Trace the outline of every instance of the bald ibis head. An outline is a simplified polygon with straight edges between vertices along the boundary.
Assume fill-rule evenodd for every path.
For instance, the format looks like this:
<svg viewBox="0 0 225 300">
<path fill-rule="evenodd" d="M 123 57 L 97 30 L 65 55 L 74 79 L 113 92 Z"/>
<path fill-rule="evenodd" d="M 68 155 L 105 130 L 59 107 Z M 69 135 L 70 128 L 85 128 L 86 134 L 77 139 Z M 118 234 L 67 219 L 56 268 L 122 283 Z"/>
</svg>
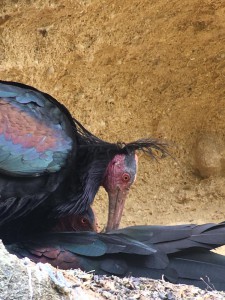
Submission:
<svg viewBox="0 0 225 300">
<path fill-rule="evenodd" d="M 83 231 L 93 231 L 97 232 L 98 226 L 96 220 L 95 214 L 92 208 L 90 206 L 89 209 L 80 214 L 76 215 L 69 215 L 57 218 L 57 223 L 56 223 L 53 228 L 50 229 L 51 232 L 69 232 L 74 231 L 72 232 Z"/>
<path fill-rule="evenodd" d="M 118 228 L 120 223 L 124 207 L 125 201 L 131 186 L 134 182 L 136 177 L 137 167 L 137 155 L 134 153 L 124 155 L 126 154 L 119 154 L 114 157 L 110 162 L 106 170 L 103 182 L 103 186 L 108 194 L 109 200 L 108 220 L 106 230 L 107 231 Z"/>
<path fill-rule="evenodd" d="M 106 230 L 109 231 L 118 228 L 120 223 L 126 198 L 131 186 L 135 181 L 137 170 L 137 153 L 140 151 L 154 159 L 162 158 L 170 154 L 168 150 L 168 145 L 163 141 L 151 138 L 141 139 L 128 143 L 109 143 L 100 139 L 92 134 L 75 119 L 74 120 L 78 134 L 79 143 L 83 150 L 85 147 L 88 158 L 93 157 L 90 161 L 89 174 L 90 175 L 88 179 L 90 183 L 86 182 L 86 187 L 88 187 L 88 191 L 83 194 L 88 195 L 90 191 L 94 191 L 92 199 L 94 198 L 100 186 L 103 186 L 108 194 L 109 202 L 108 220 Z M 78 152 L 79 161 L 83 161 L 82 152 Z M 86 210 L 93 203 L 89 201 L 86 201 Z M 73 206 L 70 211 L 73 215 Z M 82 201 L 79 205 L 83 207 Z M 87 170 L 87 164 L 84 169 Z M 95 190 L 92 188 L 96 186 Z"/>
</svg>

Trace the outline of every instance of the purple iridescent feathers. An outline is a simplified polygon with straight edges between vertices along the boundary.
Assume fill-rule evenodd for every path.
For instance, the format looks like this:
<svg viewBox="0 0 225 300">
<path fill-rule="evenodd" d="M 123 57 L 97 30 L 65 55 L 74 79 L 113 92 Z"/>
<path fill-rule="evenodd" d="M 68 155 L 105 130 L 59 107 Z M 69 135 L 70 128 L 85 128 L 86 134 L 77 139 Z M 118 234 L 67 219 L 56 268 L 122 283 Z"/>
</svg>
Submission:
<svg viewBox="0 0 225 300">
<path fill-rule="evenodd" d="M 74 143 L 66 130 L 66 126 L 67 121 L 59 107 L 50 101 L 40 93 L 38 91 L 25 89 L 17 86 L 11 86 L 6 84 L 0 83 L 0 169 L 10 174 L 17 175 L 37 175 L 46 172 L 54 172 L 58 171 L 65 165 L 68 155 L 71 151 Z"/>
</svg>

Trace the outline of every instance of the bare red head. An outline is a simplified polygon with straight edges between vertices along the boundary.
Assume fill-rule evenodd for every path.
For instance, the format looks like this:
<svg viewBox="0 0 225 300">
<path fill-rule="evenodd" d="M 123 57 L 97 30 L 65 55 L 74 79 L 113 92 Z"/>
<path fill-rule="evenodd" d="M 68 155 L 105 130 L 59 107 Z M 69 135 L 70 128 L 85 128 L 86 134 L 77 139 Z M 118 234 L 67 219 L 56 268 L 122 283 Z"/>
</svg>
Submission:
<svg viewBox="0 0 225 300">
<path fill-rule="evenodd" d="M 61 217 L 57 220 L 57 224 L 51 229 L 52 232 L 79 231 L 97 231 L 97 227 L 98 227 L 96 220 L 95 215 L 91 207 L 88 207 L 90 208 L 86 211 L 80 214 L 76 215 L 70 215 Z"/>
<path fill-rule="evenodd" d="M 119 154 L 114 157 L 110 162 L 107 168 L 102 185 L 105 189 L 108 194 L 109 198 L 109 210 L 108 221 L 106 231 L 112 230 L 118 228 L 120 223 L 124 207 L 125 201 L 131 186 L 134 182 L 136 177 L 137 169 L 137 155 L 133 152 L 129 154 Z"/>
</svg>

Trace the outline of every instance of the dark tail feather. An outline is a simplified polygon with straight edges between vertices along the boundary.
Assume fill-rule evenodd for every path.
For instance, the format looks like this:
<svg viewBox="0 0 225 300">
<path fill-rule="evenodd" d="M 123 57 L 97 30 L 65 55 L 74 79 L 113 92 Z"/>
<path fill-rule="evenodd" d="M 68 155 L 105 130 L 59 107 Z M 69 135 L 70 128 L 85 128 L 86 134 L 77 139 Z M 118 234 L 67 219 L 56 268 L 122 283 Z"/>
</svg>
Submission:
<svg viewBox="0 0 225 300">
<path fill-rule="evenodd" d="M 190 225 L 170 226 L 138 226 L 130 227 L 115 231 L 108 234 L 91 232 L 73 233 L 51 233 L 30 238 L 30 239 L 16 244 L 7 246 L 8 251 L 20 257 L 27 256 L 35 262 L 47 262 L 55 266 L 63 269 L 80 268 L 86 271 L 95 270 L 95 274 L 111 274 L 123 277 L 132 275 L 136 277 L 140 276 L 158 279 L 164 278 L 170 282 L 191 284 L 203 288 L 209 288 L 221 290 L 225 290 L 225 257 L 221 255 L 210 252 L 209 249 L 225 244 L 225 223 L 219 224 Z"/>
<path fill-rule="evenodd" d="M 225 257 L 211 252 L 203 252 L 183 254 L 177 254 L 169 255 L 167 265 L 160 268 L 155 268 L 152 266 L 148 266 L 148 258 L 152 255 L 146 256 L 135 254 L 124 254 L 120 253 L 106 254 L 94 257 L 91 253 L 89 257 L 84 250 L 84 254 L 76 254 L 70 250 L 67 249 L 67 245 L 53 246 L 49 240 L 50 247 L 41 247 L 33 249 L 34 245 L 31 245 L 29 249 L 28 244 L 24 244 L 7 246 L 8 251 L 16 255 L 21 258 L 26 256 L 35 262 L 49 263 L 55 267 L 63 269 L 71 269 L 80 268 L 86 271 L 90 271 L 94 270 L 96 274 L 116 275 L 120 277 L 128 276 L 141 277 L 148 277 L 154 279 L 162 279 L 162 277 L 169 282 L 183 284 L 190 284 L 205 289 L 211 288 L 209 289 L 225 290 Z M 90 245 L 88 245 L 90 252 L 95 248 Z"/>
<path fill-rule="evenodd" d="M 225 291 L 225 257 L 210 251 L 206 251 L 202 250 L 204 251 L 193 252 L 185 254 L 178 254 L 170 256 L 170 260 L 169 267 L 173 268 L 176 270 L 178 278 L 178 282 L 184 284 L 191 284 L 199 287 L 205 289 Z"/>
<path fill-rule="evenodd" d="M 191 224 L 184 225 L 166 226 L 133 226 L 109 232 L 108 235 L 113 234 L 129 237 L 132 239 L 134 239 L 146 244 L 152 244 L 163 252 L 168 254 L 171 253 L 180 252 L 180 251 L 194 248 L 211 249 L 216 248 L 225 244 L 225 222 L 218 224 L 210 223 L 201 225 Z"/>
</svg>

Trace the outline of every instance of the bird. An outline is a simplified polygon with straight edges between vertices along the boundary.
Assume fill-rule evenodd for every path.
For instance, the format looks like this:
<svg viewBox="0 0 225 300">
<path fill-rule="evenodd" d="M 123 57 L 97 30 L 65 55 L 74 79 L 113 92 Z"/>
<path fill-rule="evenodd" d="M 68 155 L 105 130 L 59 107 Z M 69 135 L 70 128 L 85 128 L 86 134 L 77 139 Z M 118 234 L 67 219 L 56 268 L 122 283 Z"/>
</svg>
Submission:
<svg viewBox="0 0 225 300">
<path fill-rule="evenodd" d="M 87 231 L 91 231 L 98 232 L 98 225 L 95 214 L 92 208 L 90 206 L 89 209 L 80 214 L 76 215 L 71 215 L 60 217 L 58 218 L 56 223 L 52 227 L 48 228 L 48 232 L 70 232 Z"/>
<path fill-rule="evenodd" d="M 28 257 L 34 262 L 48 263 L 55 267 L 66 270 L 79 268 L 87 272 L 92 271 L 98 275 L 114 275 L 120 277 L 146 277 L 154 279 L 164 279 L 172 283 L 193 285 L 203 289 L 214 289 L 225 291 L 225 256 L 212 252 L 211 250 L 225 244 L 225 222 L 217 224 L 211 223 L 199 225 L 193 224 L 189 224 L 170 226 L 162 226 L 138 225 L 110 231 L 105 233 L 98 233 L 93 231 L 75 232 L 49 232 L 44 234 L 34 235 L 27 239 L 13 244 L 6 245 L 6 249 L 12 254 L 16 255 L 20 258 Z"/>
<path fill-rule="evenodd" d="M 74 214 L 81 214 L 89 209 L 93 202 L 99 187 L 103 186 L 108 194 L 109 202 L 108 220 L 106 230 L 111 230 L 119 227 L 125 201 L 130 187 L 135 180 L 137 171 L 137 151 L 141 151 L 154 158 L 162 158 L 169 155 L 168 144 L 161 140 L 149 138 L 141 139 L 128 143 L 123 142 L 111 143 L 103 140 L 90 133 L 82 124 L 71 115 L 67 108 L 50 95 L 30 86 L 21 83 L 9 81 L 0 81 L 0 213 L 0 237 L 4 243 L 11 243 L 18 240 L 32 232 L 37 233 L 46 231 L 53 226 L 57 218 Z M 111 188 L 112 182 L 117 185 L 117 190 L 113 192 Z"/>
</svg>

